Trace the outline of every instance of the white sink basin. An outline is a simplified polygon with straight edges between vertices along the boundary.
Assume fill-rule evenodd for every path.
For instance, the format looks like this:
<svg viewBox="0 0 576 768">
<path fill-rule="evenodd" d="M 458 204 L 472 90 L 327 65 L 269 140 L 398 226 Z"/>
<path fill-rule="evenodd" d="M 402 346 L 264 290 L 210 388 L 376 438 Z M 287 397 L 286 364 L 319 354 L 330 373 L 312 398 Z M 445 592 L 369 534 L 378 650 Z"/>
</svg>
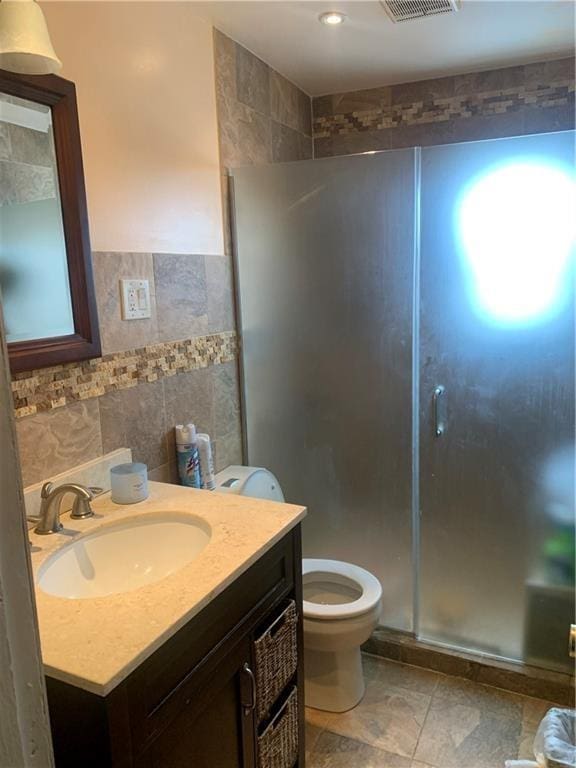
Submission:
<svg viewBox="0 0 576 768">
<path fill-rule="evenodd" d="M 211 529 L 207 523 L 192 516 L 175 513 L 163 513 L 136 518 L 115 524 L 106 525 L 91 533 L 85 534 L 52 554 L 39 568 L 37 580 L 41 590 L 55 596 L 73 599 L 99 597 L 131 591 L 161 580 L 188 564 L 197 557 L 210 541 Z"/>
</svg>

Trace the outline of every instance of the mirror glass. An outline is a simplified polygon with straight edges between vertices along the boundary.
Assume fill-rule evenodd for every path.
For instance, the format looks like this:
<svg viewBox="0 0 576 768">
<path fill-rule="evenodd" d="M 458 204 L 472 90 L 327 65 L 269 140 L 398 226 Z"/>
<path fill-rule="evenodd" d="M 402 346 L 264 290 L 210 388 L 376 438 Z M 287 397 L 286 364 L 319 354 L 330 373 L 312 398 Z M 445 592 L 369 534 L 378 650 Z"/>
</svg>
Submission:
<svg viewBox="0 0 576 768">
<path fill-rule="evenodd" d="M 74 334 L 74 327 L 55 150 L 50 107 L 0 92 L 0 282 L 7 342 L 16 342 Z"/>
</svg>

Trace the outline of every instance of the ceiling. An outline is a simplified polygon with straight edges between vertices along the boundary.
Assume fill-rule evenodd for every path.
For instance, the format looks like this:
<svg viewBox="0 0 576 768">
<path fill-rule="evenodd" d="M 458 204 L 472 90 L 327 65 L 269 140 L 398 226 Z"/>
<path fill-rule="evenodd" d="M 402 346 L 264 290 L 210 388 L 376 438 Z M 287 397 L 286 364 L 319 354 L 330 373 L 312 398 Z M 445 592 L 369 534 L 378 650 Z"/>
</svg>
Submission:
<svg viewBox="0 0 576 768">
<path fill-rule="evenodd" d="M 302 0 L 298 1 L 266 0 L 247 2 L 243 0 L 225 1 L 195 2 L 198 12 L 226 34 L 238 41 L 311 95 L 321 95 L 530 62 L 572 55 L 574 51 L 575 6 L 571 0 L 463 0 L 460 12 L 393 24 L 378 1 Z M 347 14 L 346 22 L 338 27 L 328 27 L 318 22 L 319 14 L 329 10 L 339 10 Z"/>
</svg>

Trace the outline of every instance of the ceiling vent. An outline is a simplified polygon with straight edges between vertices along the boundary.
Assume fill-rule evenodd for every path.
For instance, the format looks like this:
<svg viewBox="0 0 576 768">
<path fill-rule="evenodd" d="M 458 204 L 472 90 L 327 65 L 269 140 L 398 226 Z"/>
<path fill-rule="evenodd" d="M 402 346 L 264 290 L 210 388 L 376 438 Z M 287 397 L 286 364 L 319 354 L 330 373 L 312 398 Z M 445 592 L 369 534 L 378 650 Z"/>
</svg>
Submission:
<svg viewBox="0 0 576 768">
<path fill-rule="evenodd" d="M 381 0 L 382 5 L 393 22 L 399 22 L 411 20 L 439 14 L 451 13 L 459 10 L 460 6 L 460 0 Z"/>
</svg>

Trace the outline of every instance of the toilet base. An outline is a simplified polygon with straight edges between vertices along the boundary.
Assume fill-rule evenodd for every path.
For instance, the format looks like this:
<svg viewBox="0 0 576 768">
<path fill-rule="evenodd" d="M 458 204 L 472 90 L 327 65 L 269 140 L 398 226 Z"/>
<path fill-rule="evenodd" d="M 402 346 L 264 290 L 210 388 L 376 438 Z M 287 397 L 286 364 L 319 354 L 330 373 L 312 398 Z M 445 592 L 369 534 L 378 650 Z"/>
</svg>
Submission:
<svg viewBox="0 0 576 768">
<path fill-rule="evenodd" d="M 315 709 L 332 712 L 344 712 L 356 706 L 364 696 L 365 688 L 362 666 L 360 648 L 355 648 L 331 652 L 305 649 L 304 659 L 305 665 L 305 705 Z"/>
</svg>

